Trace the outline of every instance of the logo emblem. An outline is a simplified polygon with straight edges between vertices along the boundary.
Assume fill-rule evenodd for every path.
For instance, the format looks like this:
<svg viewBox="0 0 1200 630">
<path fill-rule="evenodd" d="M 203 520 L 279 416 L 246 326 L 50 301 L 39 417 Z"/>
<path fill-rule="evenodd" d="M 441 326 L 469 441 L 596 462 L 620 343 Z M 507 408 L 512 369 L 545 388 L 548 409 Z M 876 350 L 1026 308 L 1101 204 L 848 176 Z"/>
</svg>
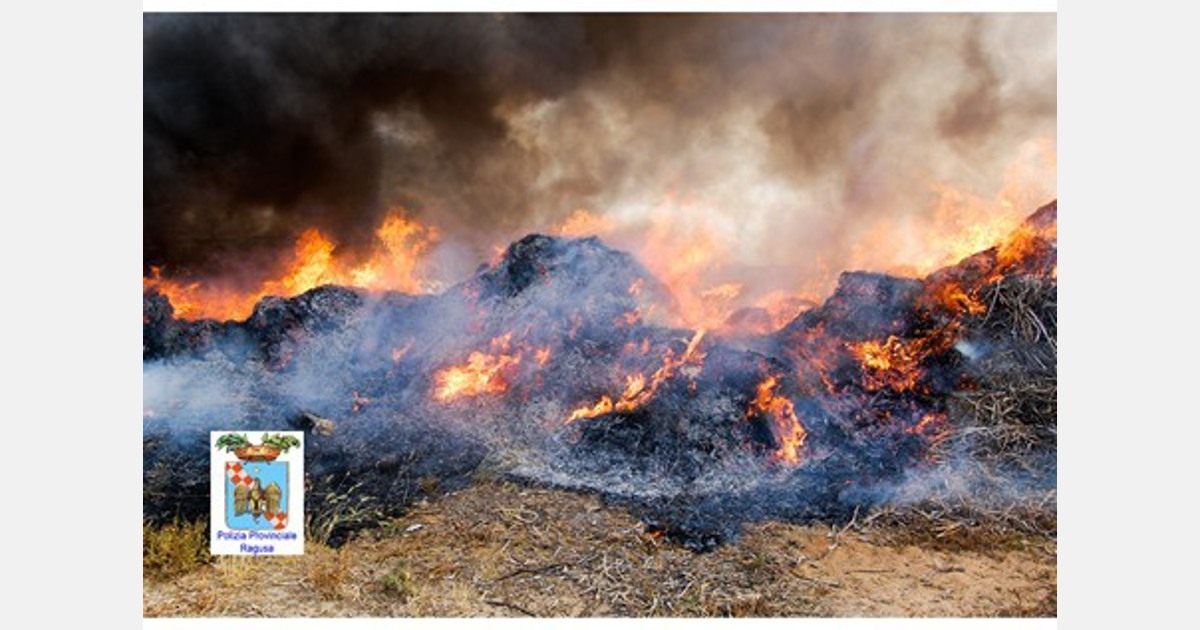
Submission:
<svg viewBox="0 0 1200 630">
<path fill-rule="evenodd" d="M 253 432 L 212 432 L 212 487 L 211 550 L 214 555 L 292 555 L 303 553 L 303 434 L 299 432 L 264 432 L 255 444 L 249 436 Z"/>
</svg>

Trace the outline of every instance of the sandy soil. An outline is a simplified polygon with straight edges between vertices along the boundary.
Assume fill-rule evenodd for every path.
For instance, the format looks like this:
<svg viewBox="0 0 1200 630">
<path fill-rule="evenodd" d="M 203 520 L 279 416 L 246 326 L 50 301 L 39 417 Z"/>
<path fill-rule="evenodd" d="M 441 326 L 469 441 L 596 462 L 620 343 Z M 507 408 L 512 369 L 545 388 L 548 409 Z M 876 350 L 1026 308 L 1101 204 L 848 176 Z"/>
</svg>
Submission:
<svg viewBox="0 0 1200 630">
<path fill-rule="evenodd" d="M 144 580 L 145 616 L 1039 616 L 1056 616 L 1056 540 L 1040 536 L 960 537 L 913 545 L 902 541 L 919 539 L 893 525 L 837 528 L 770 523 L 750 525 L 741 539 L 709 553 L 696 554 L 645 532 L 642 524 L 624 510 L 605 507 L 597 497 L 497 483 L 483 483 L 416 508 L 383 528 L 365 533 L 337 550 L 310 542 L 306 556 L 265 558 L 224 557 L 168 581 Z"/>
</svg>

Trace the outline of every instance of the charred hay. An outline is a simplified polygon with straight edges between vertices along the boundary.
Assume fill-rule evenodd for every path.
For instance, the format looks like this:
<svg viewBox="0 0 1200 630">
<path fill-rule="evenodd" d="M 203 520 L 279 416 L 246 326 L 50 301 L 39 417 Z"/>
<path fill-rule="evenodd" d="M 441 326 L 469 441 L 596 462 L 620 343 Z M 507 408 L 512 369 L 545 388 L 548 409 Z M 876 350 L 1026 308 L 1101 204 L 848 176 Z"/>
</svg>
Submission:
<svg viewBox="0 0 1200 630">
<path fill-rule="evenodd" d="M 1055 249 L 1042 239 L 1030 241 L 1035 257 L 1012 265 L 994 248 L 921 280 L 864 272 L 845 273 L 828 301 L 803 313 L 777 333 L 733 340 L 658 325 L 641 317 L 646 305 L 668 303 L 669 295 L 638 262 L 598 241 L 531 235 L 513 244 L 500 259 L 440 295 L 406 296 L 324 286 L 292 298 L 267 298 L 244 323 L 176 320 L 168 300 L 152 291 L 144 295 L 144 510 L 147 520 L 193 519 L 207 510 L 207 432 L 213 429 L 306 430 L 310 531 L 334 543 L 447 488 L 463 487 L 484 461 L 509 479 L 599 494 L 637 513 L 649 527 L 696 549 L 709 549 L 737 535 L 742 523 L 769 519 L 845 522 L 874 508 L 919 509 L 953 518 L 982 517 L 1017 505 L 1054 513 L 1043 497 L 1056 486 L 1056 280 L 1050 270 Z M 438 398 L 438 374 L 477 355 L 506 367 L 488 382 L 491 394 Z M 662 376 L 650 398 L 570 423 L 571 409 L 619 396 L 633 374 Z M 782 460 L 788 409 L 804 427 L 803 460 L 799 465 Z M 767 381 L 787 405 L 767 414 L 752 404 Z M 961 289 L 963 301 L 930 300 L 948 287 Z"/>
</svg>

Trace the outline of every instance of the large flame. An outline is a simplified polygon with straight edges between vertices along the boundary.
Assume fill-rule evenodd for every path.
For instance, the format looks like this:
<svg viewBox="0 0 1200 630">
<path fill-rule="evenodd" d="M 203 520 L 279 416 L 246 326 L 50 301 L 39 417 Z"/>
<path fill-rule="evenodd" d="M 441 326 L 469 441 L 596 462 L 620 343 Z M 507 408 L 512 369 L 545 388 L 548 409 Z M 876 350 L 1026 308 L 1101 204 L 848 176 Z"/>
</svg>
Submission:
<svg viewBox="0 0 1200 630">
<path fill-rule="evenodd" d="M 738 268 L 752 246 L 740 240 L 742 232 L 729 213 L 676 193 L 667 194 L 659 203 L 633 209 L 578 209 L 550 232 L 572 237 L 601 236 L 617 247 L 631 251 L 671 293 L 675 302 L 657 311 L 667 325 L 710 329 L 715 335 L 730 332 L 762 333 L 780 329 L 802 311 L 829 295 L 843 269 L 868 269 L 917 278 L 1013 238 L 1029 207 L 1035 207 L 1054 194 L 1045 184 L 1055 179 L 1056 161 L 1052 138 L 1038 138 L 1022 144 L 1006 170 L 999 190 L 982 194 L 935 180 L 928 182 L 928 212 L 892 214 L 877 213 L 864 217 L 854 248 L 835 266 L 821 260 L 805 275 L 764 278 Z M 766 312 L 730 328 L 729 317 L 747 306 Z M 964 309 L 978 309 L 960 294 L 942 297 Z M 1029 241 L 1017 239 L 1000 256 L 1020 255 L 1019 248 Z M 763 294 L 773 281 L 777 287 Z"/>
<path fill-rule="evenodd" d="M 279 277 L 264 280 L 252 291 L 237 290 L 220 282 L 187 281 L 164 277 L 160 268 L 152 268 L 149 276 L 143 278 L 143 290 L 155 289 L 170 300 L 176 316 L 182 319 L 244 319 L 252 313 L 255 304 L 263 298 L 272 295 L 290 297 L 326 284 L 352 286 L 370 290 L 393 290 L 408 293 L 421 293 L 425 287 L 419 274 L 421 263 L 431 244 L 438 240 L 438 232 L 406 217 L 403 210 L 397 209 L 389 214 L 376 231 L 376 244 L 366 259 L 356 264 L 351 260 L 336 256 L 337 245 L 314 227 L 304 231 L 297 240 L 289 258 L 283 264 L 285 270 Z"/>
<path fill-rule="evenodd" d="M 848 266 L 852 268 L 880 270 L 899 275 L 919 277 L 1001 243 L 1019 228 L 1029 209 L 1042 203 L 1054 192 L 1044 189 L 1044 182 L 1054 180 L 1056 175 L 1056 159 L 1053 139 L 1039 138 L 1024 143 L 1005 171 L 1002 186 L 993 194 L 980 194 L 942 182 L 932 182 L 929 187 L 932 201 L 931 211 L 922 215 L 880 219 L 874 222 L 855 248 Z"/>
<path fill-rule="evenodd" d="M 761 333 L 779 329 L 805 308 L 827 296 L 842 269 L 869 269 L 917 277 L 1002 242 L 1001 262 L 1021 257 L 1031 238 L 1009 238 L 1020 226 L 1025 210 L 1043 200 L 1045 181 L 1052 180 L 1056 165 L 1052 138 L 1026 142 L 1005 172 L 1004 183 L 996 194 L 984 196 L 940 182 L 930 182 L 930 212 L 913 215 L 871 215 L 848 257 L 834 266 L 818 260 L 817 271 L 777 278 L 756 276 L 737 267 L 749 253 L 736 220 L 701 201 L 670 192 L 657 203 L 600 212 L 579 207 L 550 232 L 572 237 L 601 236 L 617 247 L 631 251 L 672 294 L 673 302 L 638 314 L 644 319 L 656 318 L 656 323 L 727 333 Z M 395 209 L 377 227 L 375 247 L 366 252 L 345 252 L 315 227 L 302 232 L 291 252 L 281 258 L 275 277 L 257 281 L 249 291 L 230 282 L 171 277 L 155 267 L 143 280 L 143 290 L 155 289 L 169 298 L 179 318 L 245 319 L 259 300 L 268 295 L 292 296 L 324 284 L 413 293 L 426 292 L 431 286 L 421 267 L 431 245 L 439 240 L 439 232 L 408 217 L 402 209 Z M 749 306 L 759 310 L 731 329 L 729 316 Z"/>
</svg>

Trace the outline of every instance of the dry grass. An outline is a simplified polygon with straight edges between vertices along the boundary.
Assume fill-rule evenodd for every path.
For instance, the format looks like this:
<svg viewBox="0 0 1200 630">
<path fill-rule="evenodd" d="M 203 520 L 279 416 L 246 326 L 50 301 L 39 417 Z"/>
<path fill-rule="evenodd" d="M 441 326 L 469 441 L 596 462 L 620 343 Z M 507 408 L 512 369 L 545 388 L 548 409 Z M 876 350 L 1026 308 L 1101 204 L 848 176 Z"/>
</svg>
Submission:
<svg viewBox="0 0 1200 630">
<path fill-rule="evenodd" d="M 319 544 L 315 544 L 306 549 L 306 560 L 304 564 L 306 584 L 319 596 L 324 599 L 332 600 L 341 599 L 344 595 L 342 590 L 349 576 L 349 568 L 346 556 L 334 550 Z"/>
<path fill-rule="evenodd" d="M 606 507 L 597 497 L 484 481 L 432 503 L 418 504 L 409 514 L 378 529 L 365 531 L 337 550 L 312 542 L 302 557 L 222 558 L 167 581 L 146 582 L 144 608 L 147 615 L 326 616 L 719 616 L 959 615 L 1034 614 L 1057 591 L 1053 540 L 1027 536 L 1025 543 L 979 539 L 971 549 L 949 550 L 902 542 L 896 527 L 877 520 L 840 528 L 768 523 L 750 525 L 741 539 L 705 554 L 693 553 L 645 532 L 645 526 L 624 510 Z"/>
<path fill-rule="evenodd" d="M 337 491 L 330 491 L 321 497 L 317 507 L 307 515 L 305 524 L 306 538 L 323 544 L 328 543 L 344 529 L 355 529 L 374 526 L 382 522 L 384 516 L 373 497 L 358 492 L 362 484 L 357 483 Z"/>
<path fill-rule="evenodd" d="M 987 346 L 987 354 L 972 365 L 976 381 L 971 389 L 956 393 L 948 402 L 948 428 L 934 444 L 931 455 L 961 487 L 958 491 L 922 493 L 931 496 L 912 506 L 879 510 L 873 517 L 878 523 L 888 525 L 901 541 L 942 548 L 1003 547 L 1004 541 L 1025 539 L 1028 535 L 1053 539 L 1057 528 L 1056 456 L 1057 442 L 1057 286 L 1052 280 L 1017 275 L 984 286 L 978 298 L 988 306 L 985 312 L 965 322 L 966 337 Z"/>
<path fill-rule="evenodd" d="M 1055 283 L 1034 278 L 1013 277 L 988 285 L 981 296 L 989 309 L 981 316 L 966 323 L 969 337 L 988 340 L 989 352 L 977 365 L 978 381 L 975 388 L 954 397 L 950 403 L 950 417 L 955 430 L 938 447 L 946 456 L 969 455 L 973 460 L 991 463 L 1002 469 L 1016 468 L 1028 473 L 1037 473 L 1036 455 L 1056 449 L 1057 427 L 1057 289 Z"/>
<path fill-rule="evenodd" d="M 187 573 L 209 562 L 209 542 L 205 521 L 190 523 L 177 520 L 159 527 L 143 523 L 143 573 L 146 578 L 161 580 Z"/>
<path fill-rule="evenodd" d="M 892 545 L 916 545 L 926 549 L 948 551 L 970 551 L 993 554 L 1016 550 L 1036 550 L 1052 555 L 1056 553 L 1057 518 L 1055 510 L 1034 505 L 1018 504 L 994 508 L 983 508 L 965 503 L 957 505 L 943 501 L 929 501 L 915 506 L 878 508 L 864 521 L 863 528 L 871 532 L 876 542 Z"/>
</svg>

